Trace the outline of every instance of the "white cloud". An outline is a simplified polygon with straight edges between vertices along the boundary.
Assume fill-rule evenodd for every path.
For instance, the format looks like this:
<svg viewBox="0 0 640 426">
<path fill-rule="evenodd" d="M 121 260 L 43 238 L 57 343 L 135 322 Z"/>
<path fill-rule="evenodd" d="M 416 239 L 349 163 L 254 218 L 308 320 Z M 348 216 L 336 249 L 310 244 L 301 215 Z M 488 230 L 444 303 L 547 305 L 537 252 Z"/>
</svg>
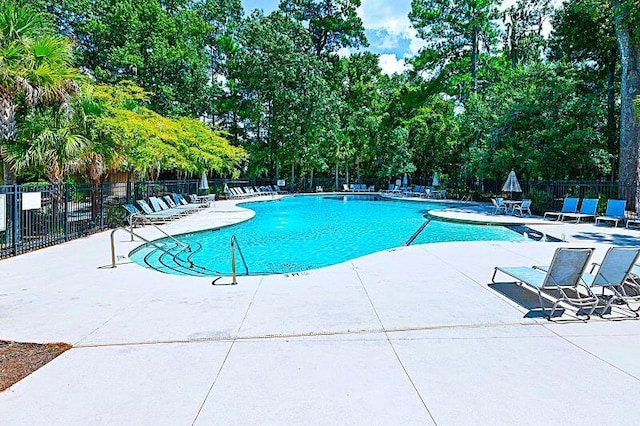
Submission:
<svg viewBox="0 0 640 426">
<path fill-rule="evenodd" d="M 337 55 L 341 58 L 349 57 L 351 56 L 351 52 L 349 49 L 349 48 L 343 47 L 344 48 L 340 48 L 337 52 Z"/>
<path fill-rule="evenodd" d="M 411 67 L 411 65 L 406 63 L 405 59 L 399 59 L 393 54 L 383 54 L 379 56 L 379 65 L 383 73 L 389 75 L 396 74 L 400 74 Z"/>
<path fill-rule="evenodd" d="M 424 45 L 424 41 L 418 38 L 416 30 L 412 27 L 408 15 L 411 9 L 411 4 L 410 0 L 393 1 L 383 0 L 363 0 L 361 5 L 358 9 L 358 14 L 362 20 L 365 28 L 375 30 L 382 30 L 389 35 L 385 38 L 382 45 L 377 47 L 384 49 L 396 46 L 400 38 L 409 40 L 409 50 L 403 57 L 410 57 L 415 55 Z"/>
</svg>

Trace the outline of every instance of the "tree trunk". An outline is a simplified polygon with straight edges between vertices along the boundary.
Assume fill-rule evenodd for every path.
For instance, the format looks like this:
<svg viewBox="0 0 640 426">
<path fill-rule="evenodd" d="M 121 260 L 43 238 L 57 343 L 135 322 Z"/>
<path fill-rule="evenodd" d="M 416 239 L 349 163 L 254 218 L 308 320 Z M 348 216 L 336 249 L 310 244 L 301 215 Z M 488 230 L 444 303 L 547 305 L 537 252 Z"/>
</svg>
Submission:
<svg viewBox="0 0 640 426">
<path fill-rule="evenodd" d="M 607 87 L 607 139 L 608 151 L 611 153 L 615 153 L 619 149 L 618 142 L 617 132 L 616 101 L 615 87 L 614 85 L 615 81 L 616 61 L 607 66 L 608 70 Z M 616 160 L 615 156 L 611 161 L 611 172 L 612 180 L 614 180 L 616 175 Z"/>
<path fill-rule="evenodd" d="M 348 184 L 350 183 L 349 178 L 349 166 L 348 162 L 345 162 L 345 175 L 346 183 Z"/>
<path fill-rule="evenodd" d="M 4 93 L 0 95 L 0 148 L 2 148 L 5 144 L 14 142 L 16 139 L 17 131 L 15 117 L 15 113 L 17 106 L 13 101 L 10 94 Z M 12 185 L 16 183 L 16 177 L 8 163 L 5 162 L 3 157 L 2 161 L 3 175 L 3 184 L 8 185 Z"/>
<path fill-rule="evenodd" d="M 518 61 L 517 42 L 517 38 L 516 34 L 517 26 L 517 18 L 515 13 L 510 14 L 511 22 L 510 43 L 511 53 L 510 51 L 512 69 L 516 70 Z"/>
<path fill-rule="evenodd" d="M 293 192 L 294 191 L 295 173 L 295 163 L 292 163 L 291 166 L 291 178 L 290 187 L 291 191 L 289 192 Z"/>
<path fill-rule="evenodd" d="M 471 70 L 472 82 L 472 91 L 475 92 L 477 91 L 477 67 L 478 45 L 478 29 L 474 26 L 472 34 Z"/>
<path fill-rule="evenodd" d="M 620 146 L 619 179 L 622 184 L 628 184 L 637 185 L 640 181 L 639 177 L 640 171 L 639 157 L 640 151 L 640 127 L 634 106 L 634 101 L 640 93 L 640 43 L 629 24 L 629 11 L 627 1 L 613 0 L 616 32 L 619 47 L 622 72 L 621 77 L 621 105 L 620 128 Z M 637 209 L 638 195 L 637 190 L 627 192 L 627 200 Z"/>
</svg>

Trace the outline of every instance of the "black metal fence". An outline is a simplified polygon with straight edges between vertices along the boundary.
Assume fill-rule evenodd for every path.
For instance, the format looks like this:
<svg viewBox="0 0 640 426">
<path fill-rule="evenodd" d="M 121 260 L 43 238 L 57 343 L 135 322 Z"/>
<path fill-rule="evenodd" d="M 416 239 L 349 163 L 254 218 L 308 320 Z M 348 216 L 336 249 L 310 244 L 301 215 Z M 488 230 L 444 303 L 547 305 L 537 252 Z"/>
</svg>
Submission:
<svg viewBox="0 0 640 426">
<path fill-rule="evenodd" d="M 36 185 L 32 184 L 0 186 L 0 259 L 46 247 L 103 230 L 110 226 L 122 223 L 127 213 L 120 207 L 123 203 L 146 198 L 153 195 L 164 195 L 175 192 L 189 194 L 198 193 L 199 181 L 157 181 L 153 182 L 105 183 L 97 185 L 89 183 L 53 185 Z"/>
</svg>

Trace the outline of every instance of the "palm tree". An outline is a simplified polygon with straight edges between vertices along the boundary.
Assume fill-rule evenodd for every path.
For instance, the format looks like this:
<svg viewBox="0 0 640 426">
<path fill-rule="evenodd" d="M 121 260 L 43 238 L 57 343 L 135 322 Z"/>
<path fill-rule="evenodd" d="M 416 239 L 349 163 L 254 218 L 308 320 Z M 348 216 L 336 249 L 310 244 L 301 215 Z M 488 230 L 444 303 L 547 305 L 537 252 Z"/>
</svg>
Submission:
<svg viewBox="0 0 640 426">
<path fill-rule="evenodd" d="M 81 76 L 72 66 L 72 47 L 70 41 L 51 32 L 52 27 L 46 15 L 36 12 L 28 6 L 18 5 L 11 1 L 0 0 L 0 153 L 3 159 L 3 179 L 5 184 L 15 184 L 14 172 L 5 161 L 8 145 L 15 143 L 17 135 L 16 114 L 20 101 L 24 100 L 25 106 L 30 109 L 39 106 L 58 104 L 63 112 L 67 109 L 70 95 L 78 91 L 77 83 Z"/>
<path fill-rule="evenodd" d="M 79 130 L 77 124 L 78 111 L 74 108 L 72 113 L 61 113 L 58 107 L 30 113 L 25 117 L 20 127 L 18 140 L 6 146 L 4 152 L 4 160 L 14 172 L 21 173 L 28 171 L 45 171 L 48 181 L 56 185 L 63 183 L 65 177 L 68 172 L 78 170 L 84 166 L 80 160 L 82 156 L 87 155 L 90 149 L 90 142 Z"/>
</svg>

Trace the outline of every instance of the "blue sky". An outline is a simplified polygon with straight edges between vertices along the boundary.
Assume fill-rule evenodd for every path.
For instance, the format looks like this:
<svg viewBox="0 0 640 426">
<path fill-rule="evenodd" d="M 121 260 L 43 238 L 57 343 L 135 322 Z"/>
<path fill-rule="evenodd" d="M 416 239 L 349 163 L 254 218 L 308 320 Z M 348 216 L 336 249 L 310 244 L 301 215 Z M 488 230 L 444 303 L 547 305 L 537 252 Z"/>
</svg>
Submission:
<svg viewBox="0 0 640 426">
<path fill-rule="evenodd" d="M 411 28 L 408 16 L 410 9 L 411 0 L 362 0 L 362 5 L 359 9 L 358 13 L 363 22 L 370 45 L 368 50 L 380 55 L 380 65 L 385 73 L 401 72 L 404 68 L 406 59 L 415 55 L 422 46 L 422 41 L 416 37 L 415 29 Z M 255 9 L 262 9 L 266 14 L 278 8 L 279 0 L 241 0 L 246 13 Z"/>
</svg>

